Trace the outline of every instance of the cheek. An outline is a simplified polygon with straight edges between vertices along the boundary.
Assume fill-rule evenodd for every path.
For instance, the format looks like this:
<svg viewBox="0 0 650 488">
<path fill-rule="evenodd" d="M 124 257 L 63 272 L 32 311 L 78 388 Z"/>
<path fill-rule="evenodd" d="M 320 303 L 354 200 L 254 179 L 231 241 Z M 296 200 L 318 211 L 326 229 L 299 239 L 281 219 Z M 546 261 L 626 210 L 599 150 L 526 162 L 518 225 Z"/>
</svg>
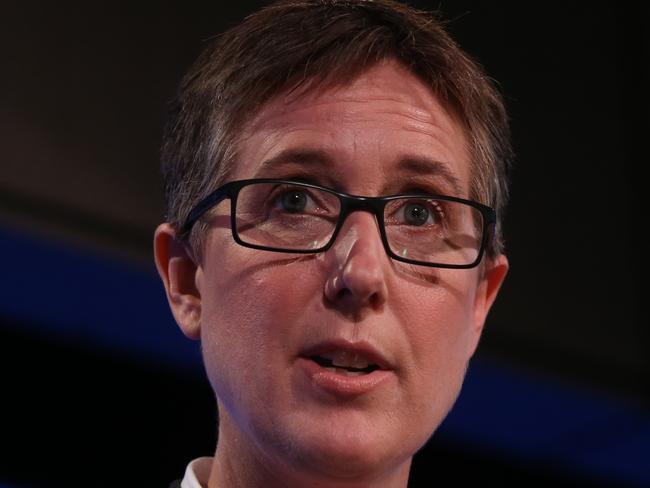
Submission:
<svg viewBox="0 0 650 488">
<path fill-rule="evenodd" d="M 459 392 L 471 353 L 474 336 L 473 304 L 474 296 L 472 284 L 467 282 L 466 278 L 461 280 L 441 282 L 430 288 L 411 289 L 409 294 L 404 290 L 399 299 L 402 324 L 407 335 L 411 358 L 409 375 L 411 384 L 409 389 L 413 394 L 412 402 L 429 415 L 434 415 L 433 424 L 439 423 L 451 407 Z"/>
<path fill-rule="evenodd" d="M 439 283 L 429 289 L 404 290 L 397 301 L 405 330 L 409 337 L 414 359 L 421 364 L 434 364 L 443 360 L 467 361 L 467 347 L 471 342 L 474 329 L 474 315 L 473 311 L 474 293 L 467 291 L 473 289 L 470 283 L 455 284 L 451 281 Z"/>
<path fill-rule="evenodd" d="M 284 256 L 231 247 L 230 252 L 211 267 L 211 262 L 207 261 L 204 275 L 211 278 L 204 283 L 202 294 L 201 338 L 205 367 L 213 387 L 222 401 L 226 402 L 234 395 L 262 398 L 267 397 L 272 378 L 279 375 L 279 370 L 288 366 L 288 359 L 295 353 L 291 348 L 296 339 L 308 300 L 318 296 L 316 284 L 309 279 L 313 274 L 300 272 L 300 266 L 277 262 Z"/>
</svg>

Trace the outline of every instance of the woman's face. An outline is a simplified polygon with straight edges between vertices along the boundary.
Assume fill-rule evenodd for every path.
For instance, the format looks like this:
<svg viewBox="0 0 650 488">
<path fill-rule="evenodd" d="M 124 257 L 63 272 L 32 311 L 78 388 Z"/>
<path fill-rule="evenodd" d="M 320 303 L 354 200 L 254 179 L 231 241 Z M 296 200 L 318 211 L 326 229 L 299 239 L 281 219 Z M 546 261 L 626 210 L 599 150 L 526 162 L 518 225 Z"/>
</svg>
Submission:
<svg viewBox="0 0 650 488">
<path fill-rule="evenodd" d="M 352 477 L 391 470 L 408 472 L 411 457 L 426 441 L 447 414 L 458 395 L 469 358 L 475 350 L 487 312 L 505 272 L 505 257 L 472 269 L 442 269 L 413 266 L 391 260 L 383 249 L 374 215 L 356 211 L 347 218 L 333 247 L 317 255 L 282 254 L 245 248 L 235 243 L 228 225 L 213 225 L 208 232 L 202 261 L 194 277 L 200 297 L 200 334 L 206 370 L 220 405 L 220 444 L 248 453 L 273 470 L 300 470 L 304 473 L 336 473 Z M 468 197 L 470 177 L 469 155 L 463 131 L 424 85 L 397 62 L 385 62 L 373 68 L 346 87 L 272 100 L 246 125 L 240 139 L 235 178 L 302 178 L 355 195 L 376 196 L 417 190 Z M 363 367 L 367 362 L 381 368 L 370 373 L 352 374 L 345 366 Z M 215 209 L 216 215 L 229 213 L 228 200 Z M 338 364 L 340 368 L 324 368 L 322 359 Z"/>
</svg>

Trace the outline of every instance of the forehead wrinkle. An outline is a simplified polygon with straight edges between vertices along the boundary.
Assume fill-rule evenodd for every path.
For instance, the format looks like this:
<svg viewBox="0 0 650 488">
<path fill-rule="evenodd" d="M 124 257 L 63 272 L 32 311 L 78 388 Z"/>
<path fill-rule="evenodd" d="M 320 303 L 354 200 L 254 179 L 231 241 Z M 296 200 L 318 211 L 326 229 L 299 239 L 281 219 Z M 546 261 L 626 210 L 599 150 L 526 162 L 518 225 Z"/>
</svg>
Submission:
<svg viewBox="0 0 650 488">
<path fill-rule="evenodd" d="M 447 123 L 443 114 L 437 114 L 438 110 L 423 110 L 408 103 L 401 103 L 401 107 L 372 107 L 372 111 L 368 111 L 368 103 L 370 99 L 364 101 L 356 99 L 342 100 L 340 99 L 334 102 L 321 102 L 297 105 L 295 109 L 288 107 L 274 111 L 271 107 L 257 115 L 242 132 L 245 137 L 249 137 L 258 131 L 272 130 L 289 126 L 304 118 L 303 122 L 309 123 L 312 115 L 322 116 L 326 121 L 337 122 L 341 121 L 350 122 L 376 122 L 372 116 L 390 116 L 405 119 L 418 124 L 425 124 L 451 132 L 455 132 L 456 128 Z M 316 110 L 325 106 L 331 106 L 332 110 Z M 344 105 L 343 110 L 335 107 L 340 103 Z M 353 104 L 358 105 L 359 109 L 349 106 Z M 285 116 L 294 113 L 296 118 Z"/>
<path fill-rule="evenodd" d="M 457 132 L 454 127 L 447 127 L 439 125 L 428 116 L 416 114 L 407 114 L 397 111 L 378 111 L 369 116 L 361 112 L 343 113 L 339 111 L 326 119 L 333 124 L 331 133 L 321 133 L 322 141 L 326 140 L 336 132 L 343 130 L 352 130 L 352 149 L 355 153 L 360 145 L 358 140 L 360 135 L 354 131 L 354 127 L 342 127 L 335 122 L 347 122 L 353 124 L 372 124 L 375 128 L 378 122 L 372 115 L 388 115 L 406 120 L 401 129 L 432 138 L 439 144 L 448 149 L 448 139 L 452 139 Z M 303 133 L 309 134 L 315 130 L 309 121 L 302 127 L 295 127 L 295 121 L 288 120 L 284 117 L 275 118 L 277 123 L 273 124 L 270 120 L 265 121 L 266 127 L 258 127 L 258 132 L 248 131 L 238 140 L 242 142 L 254 136 L 262 136 L 261 146 L 269 146 L 262 154 L 264 159 L 278 142 L 293 135 Z M 377 140 L 377 147 L 381 149 L 382 141 Z M 460 135 L 464 138 L 461 130 Z M 317 120 L 314 124 L 318 124 Z"/>
<path fill-rule="evenodd" d="M 312 110 L 328 105 L 333 105 L 339 103 L 347 105 L 362 105 L 372 102 L 383 102 L 401 105 L 403 110 L 406 105 L 406 111 L 411 112 L 414 118 L 419 118 L 423 121 L 443 121 L 446 115 L 454 116 L 436 101 L 431 101 L 431 89 L 416 85 L 412 86 L 408 94 L 389 94 L 392 87 L 372 82 L 372 78 L 368 79 L 362 77 L 351 84 L 330 88 L 325 91 L 309 90 L 298 95 L 294 94 L 281 94 L 264 103 L 259 112 L 250 120 L 248 125 L 253 132 L 261 125 L 265 125 L 267 119 L 285 115 L 290 112 L 295 111 L 294 107 L 298 107 L 298 111 L 303 110 Z M 407 78 L 406 83 L 412 85 Z M 349 108 L 345 111 L 355 111 Z M 421 109 L 426 106 L 426 110 Z"/>
</svg>

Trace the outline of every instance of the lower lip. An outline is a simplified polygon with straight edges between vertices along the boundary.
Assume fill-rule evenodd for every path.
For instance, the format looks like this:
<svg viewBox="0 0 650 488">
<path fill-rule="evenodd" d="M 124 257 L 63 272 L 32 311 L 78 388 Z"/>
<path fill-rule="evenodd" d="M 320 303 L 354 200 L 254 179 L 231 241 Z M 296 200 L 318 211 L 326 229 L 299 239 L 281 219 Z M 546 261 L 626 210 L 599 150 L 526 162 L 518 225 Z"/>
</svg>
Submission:
<svg viewBox="0 0 650 488">
<path fill-rule="evenodd" d="M 298 362 L 300 366 L 311 380 L 312 384 L 318 388 L 326 392 L 339 397 L 352 397 L 361 395 L 377 389 L 388 381 L 393 374 L 390 370 L 378 370 L 362 375 L 349 376 L 330 371 L 322 367 L 313 360 L 305 358 L 299 358 Z"/>
</svg>

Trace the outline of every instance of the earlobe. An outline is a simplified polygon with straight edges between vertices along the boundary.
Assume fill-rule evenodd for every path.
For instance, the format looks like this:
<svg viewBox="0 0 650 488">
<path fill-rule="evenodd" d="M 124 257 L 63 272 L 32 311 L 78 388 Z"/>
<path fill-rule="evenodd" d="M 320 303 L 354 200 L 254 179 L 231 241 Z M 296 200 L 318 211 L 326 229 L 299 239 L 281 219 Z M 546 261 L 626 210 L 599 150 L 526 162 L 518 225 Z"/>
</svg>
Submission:
<svg viewBox="0 0 650 488">
<path fill-rule="evenodd" d="M 176 236 L 176 231 L 170 223 L 163 223 L 156 229 L 154 237 L 154 256 L 157 269 L 164 286 L 169 304 L 173 315 L 180 328 L 187 337 L 193 339 L 200 339 L 201 300 L 200 293 L 196 285 L 198 275 L 201 271 L 200 267 L 195 261 L 184 242 Z"/>
<path fill-rule="evenodd" d="M 501 254 L 493 258 L 486 260 L 480 273 L 474 305 L 474 316 L 475 332 L 476 338 L 471 353 L 473 354 L 483 329 L 487 315 L 493 304 L 498 294 L 500 288 L 504 280 L 509 268 L 509 262 L 505 255 Z"/>
</svg>

